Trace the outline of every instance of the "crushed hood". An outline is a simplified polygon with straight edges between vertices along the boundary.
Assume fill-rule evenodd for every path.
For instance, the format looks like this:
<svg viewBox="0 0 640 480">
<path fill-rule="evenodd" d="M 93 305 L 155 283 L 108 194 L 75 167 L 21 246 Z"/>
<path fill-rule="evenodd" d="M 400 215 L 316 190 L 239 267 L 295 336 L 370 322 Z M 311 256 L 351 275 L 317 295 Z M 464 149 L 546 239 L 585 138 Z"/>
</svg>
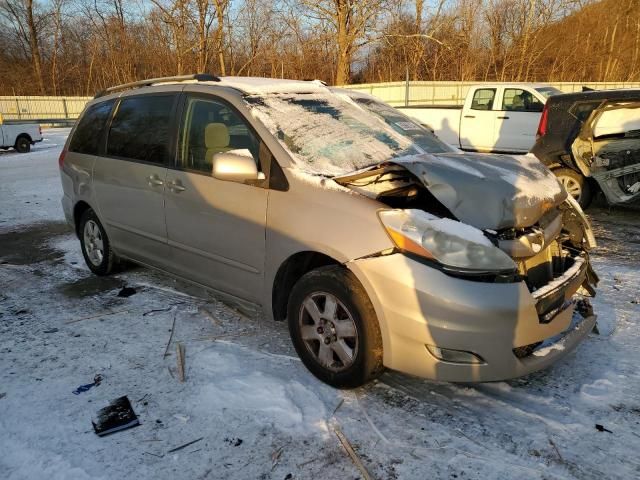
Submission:
<svg viewBox="0 0 640 480">
<path fill-rule="evenodd" d="M 433 196 L 453 214 L 461 222 L 483 229 L 525 228 L 534 225 L 547 211 L 563 202 L 567 195 L 551 171 L 544 166 L 535 156 L 490 155 L 471 153 L 443 153 L 441 154 L 422 154 L 397 158 L 373 168 L 375 175 L 380 175 L 380 167 L 396 168 L 400 166 L 407 170 L 420 180 Z M 349 186 L 353 178 L 363 179 L 367 176 L 362 173 L 333 178 L 340 184 Z"/>
</svg>

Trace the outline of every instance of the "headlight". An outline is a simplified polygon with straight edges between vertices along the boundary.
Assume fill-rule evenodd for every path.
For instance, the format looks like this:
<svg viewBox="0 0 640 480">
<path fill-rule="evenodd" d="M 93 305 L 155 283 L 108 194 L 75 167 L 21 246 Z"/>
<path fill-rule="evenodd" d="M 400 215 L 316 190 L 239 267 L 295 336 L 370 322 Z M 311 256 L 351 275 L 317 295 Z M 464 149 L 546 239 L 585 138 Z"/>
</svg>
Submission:
<svg viewBox="0 0 640 480">
<path fill-rule="evenodd" d="M 514 271 L 516 266 L 512 259 L 505 253 L 493 245 L 483 232 L 476 228 L 453 220 L 437 217 L 420 210 L 379 210 L 379 218 L 391 239 L 398 249 L 436 261 L 448 268 L 467 271 L 471 273 Z"/>
</svg>

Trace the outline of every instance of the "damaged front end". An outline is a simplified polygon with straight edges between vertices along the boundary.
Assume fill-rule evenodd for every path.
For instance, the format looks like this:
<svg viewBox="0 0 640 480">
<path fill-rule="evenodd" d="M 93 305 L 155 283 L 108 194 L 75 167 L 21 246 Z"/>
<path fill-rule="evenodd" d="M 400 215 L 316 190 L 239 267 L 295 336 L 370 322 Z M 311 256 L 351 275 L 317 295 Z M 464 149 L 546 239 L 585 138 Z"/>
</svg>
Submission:
<svg viewBox="0 0 640 480">
<path fill-rule="evenodd" d="M 338 183 L 398 211 L 408 212 L 409 219 L 399 226 L 383 222 L 399 250 L 449 275 L 472 281 L 503 283 L 510 282 L 523 282 L 533 298 L 539 322 L 545 332 L 549 331 L 548 325 L 555 320 L 560 332 L 568 328 L 577 302 L 594 295 L 598 279 L 590 264 L 589 253 L 596 243 L 588 221 L 579 205 L 559 185 L 550 171 L 530 157 L 480 156 L 473 154 L 420 155 L 391 161 L 367 170 L 333 179 Z M 464 256 L 485 256 L 495 262 L 493 266 L 482 261 L 461 263 L 440 258 L 433 245 L 449 242 L 457 237 L 461 248 L 471 248 Z M 542 343 L 542 338 L 532 343 L 514 346 L 514 354 L 519 358 L 529 355 Z M 510 268 L 496 255 L 485 255 L 485 243 L 510 259 Z M 449 219 L 445 234 L 439 241 L 430 230 L 441 229 L 442 219 Z M 394 232 L 407 237 L 405 241 L 394 239 Z M 463 242 L 475 239 L 470 247 L 465 247 Z M 483 237 L 477 238 L 469 226 Z"/>
<path fill-rule="evenodd" d="M 584 176 L 594 178 L 611 204 L 623 204 L 640 200 L 640 101 L 603 101 L 603 102 L 593 110 L 583 124 L 578 135 L 571 145 L 571 152 L 576 165 Z"/>
</svg>

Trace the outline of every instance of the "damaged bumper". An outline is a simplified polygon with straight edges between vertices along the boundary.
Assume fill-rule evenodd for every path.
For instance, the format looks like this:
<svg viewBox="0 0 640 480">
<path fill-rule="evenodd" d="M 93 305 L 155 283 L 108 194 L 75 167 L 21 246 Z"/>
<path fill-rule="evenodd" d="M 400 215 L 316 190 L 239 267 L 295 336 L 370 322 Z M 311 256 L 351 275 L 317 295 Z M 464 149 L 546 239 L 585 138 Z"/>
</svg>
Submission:
<svg viewBox="0 0 640 480">
<path fill-rule="evenodd" d="M 401 254 L 355 260 L 348 265 L 365 287 L 373 303 L 380 321 L 383 339 L 385 366 L 407 373 L 436 380 L 459 382 L 494 381 L 518 377 L 549 366 L 573 350 L 595 325 L 596 316 L 589 314 L 584 317 L 576 312 L 577 291 L 592 280 L 597 280 L 591 269 L 587 256 L 578 256 L 564 274 L 532 293 L 524 282 L 508 283 L 484 283 L 453 277 Z M 439 359 L 432 352 L 440 349 L 470 353 L 479 360 L 474 363 L 460 363 Z"/>
</svg>

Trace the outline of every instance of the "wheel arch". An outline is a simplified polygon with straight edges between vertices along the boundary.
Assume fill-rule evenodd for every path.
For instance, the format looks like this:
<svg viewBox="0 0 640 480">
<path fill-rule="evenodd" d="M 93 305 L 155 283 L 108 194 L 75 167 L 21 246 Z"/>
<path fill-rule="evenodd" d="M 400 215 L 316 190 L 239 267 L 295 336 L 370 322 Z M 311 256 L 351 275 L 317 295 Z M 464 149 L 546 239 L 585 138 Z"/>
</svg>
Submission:
<svg viewBox="0 0 640 480">
<path fill-rule="evenodd" d="M 93 208 L 86 202 L 80 199 L 75 205 L 73 211 L 74 228 L 77 236 L 79 236 L 79 224 L 83 214 L 88 210 Z"/>
<path fill-rule="evenodd" d="M 22 138 L 26 138 L 32 145 L 34 143 L 32 138 L 31 137 L 28 133 L 21 133 L 16 137 L 15 144 L 17 144 L 18 140 Z"/>
<path fill-rule="evenodd" d="M 344 265 L 331 256 L 315 251 L 300 251 L 290 256 L 280 265 L 274 278 L 271 290 L 273 318 L 277 321 L 285 321 L 287 314 L 287 307 L 292 288 L 299 279 L 307 273 L 319 267 L 331 265 Z"/>
</svg>

